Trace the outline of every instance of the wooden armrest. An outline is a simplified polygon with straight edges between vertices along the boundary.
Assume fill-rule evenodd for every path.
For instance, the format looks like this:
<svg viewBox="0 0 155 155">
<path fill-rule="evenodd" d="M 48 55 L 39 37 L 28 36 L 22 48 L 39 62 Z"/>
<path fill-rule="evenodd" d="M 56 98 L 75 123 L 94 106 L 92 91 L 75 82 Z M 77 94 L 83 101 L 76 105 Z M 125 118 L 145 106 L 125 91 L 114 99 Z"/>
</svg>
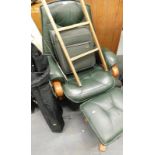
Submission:
<svg viewBox="0 0 155 155">
<path fill-rule="evenodd" d="M 119 75 L 119 70 L 117 64 L 116 64 L 112 66 L 112 74 L 114 77 L 118 77 Z"/>
<path fill-rule="evenodd" d="M 52 83 L 55 93 L 57 97 L 62 97 L 64 94 L 62 86 L 60 81 L 56 80 L 57 81 L 52 81 Z"/>
</svg>

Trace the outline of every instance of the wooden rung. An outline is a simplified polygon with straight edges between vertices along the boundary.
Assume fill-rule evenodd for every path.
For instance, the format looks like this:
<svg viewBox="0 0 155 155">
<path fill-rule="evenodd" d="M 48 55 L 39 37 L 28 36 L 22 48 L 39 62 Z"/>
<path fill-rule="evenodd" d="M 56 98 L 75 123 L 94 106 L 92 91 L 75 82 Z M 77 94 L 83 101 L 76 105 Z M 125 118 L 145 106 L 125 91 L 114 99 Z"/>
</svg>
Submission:
<svg viewBox="0 0 155 155">
<path fill-rule="evenodd" d="M 99 50 L 100 49 L 96 48 L 94 49 L 89 51 L 85 53 L 83 53 L 77 56 L 71 58 L 72 61 L 74 61 L 80 58 L 95 52 Z"/>
<path fill-rule="evenodd" d="M 89 21 L 85 21 L 87 22 L 77 23 L 79 24 L 74 24 L 72 25 L 59 28 L 58 29 L 59 32 L 62 31 L 71 29 L 82 26 L 90 24 L 89 23 Z"/>
</svg>

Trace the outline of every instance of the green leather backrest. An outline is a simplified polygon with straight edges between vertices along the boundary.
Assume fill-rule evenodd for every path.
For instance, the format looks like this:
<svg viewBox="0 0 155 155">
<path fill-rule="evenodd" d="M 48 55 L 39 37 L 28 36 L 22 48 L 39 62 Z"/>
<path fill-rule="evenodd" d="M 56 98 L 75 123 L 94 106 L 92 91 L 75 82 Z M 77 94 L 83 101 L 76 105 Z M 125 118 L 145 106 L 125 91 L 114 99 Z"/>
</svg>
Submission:
<svg viewBox="0 0 155 155">
<path fill-rule="evenodd" d="M 85 21 L 84 16 L 79 2 L 71 0 L 66 0 L 68 1 L 57 1 L 50 3 L 48 3 L 48 6 L 58 27 L 67 26 L 69 25 L 78 23 L 83 21 L 84 19 Z M 49 30 L 53 30 L 53 29 L 48 18 L 46 14 L 43 6 L 42 5 L 40 9 L 41 11 L 41 15 L 42 27 L 43 49 L 43 53 L 46 54 L 51 54 L 51 51 L 53 54 L 53 47 L 51 42 Z M 90 16 L 91 17 L 90 7 L 91 6 L 87 5 L 87 9 Z"/>
<path fill-rule="evenodd" d="M 68 52 L 71 58 L 84 53 L 95 48 L 95 44 L 94 43 L 93 38 L 89 29 L 90 28 L 84 27 L 78 27 L 80 28 L 73 29 L 66 31 L 61 32 L 61 35 Z M 65 74 L 71 74 L 72 72 L 67 62 L 64 54 L 61 47 L 59 42 L 56 36 L 54 31 L 50 31 L 52 44 L 54 48 L 54 53 L 62 69 Z M 75 68 L 77 72 L 91 68 L 96 64 L 96 60 L 95 53 L 93 53 L 88 55 L 73 62 Z"/>
</svg>

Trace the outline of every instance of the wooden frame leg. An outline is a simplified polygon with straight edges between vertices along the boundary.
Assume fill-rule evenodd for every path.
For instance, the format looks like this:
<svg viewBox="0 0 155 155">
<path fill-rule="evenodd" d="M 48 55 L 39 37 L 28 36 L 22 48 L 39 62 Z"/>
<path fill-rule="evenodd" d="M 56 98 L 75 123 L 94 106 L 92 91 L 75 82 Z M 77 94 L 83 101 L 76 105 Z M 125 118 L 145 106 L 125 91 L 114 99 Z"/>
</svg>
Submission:
<svg viewBox="0 0 155 155">
<path fill-rule="evenodd" d="M 119 76 L 119 72 L 118 65 L 116 64 L 112 66 L 112 75 L 117 78 Z"/>
<path fill-rule="evenodd" d="M 84 122 L 87 123 L 88 123 L 88 121 L 86 117 L 84 117 Z"/>
<path fill-rule="evenodd" d="M 104 152 L 106 151 L 106 146 L 103 144 L 99 144 L 99 151 Z"/>
</svg>

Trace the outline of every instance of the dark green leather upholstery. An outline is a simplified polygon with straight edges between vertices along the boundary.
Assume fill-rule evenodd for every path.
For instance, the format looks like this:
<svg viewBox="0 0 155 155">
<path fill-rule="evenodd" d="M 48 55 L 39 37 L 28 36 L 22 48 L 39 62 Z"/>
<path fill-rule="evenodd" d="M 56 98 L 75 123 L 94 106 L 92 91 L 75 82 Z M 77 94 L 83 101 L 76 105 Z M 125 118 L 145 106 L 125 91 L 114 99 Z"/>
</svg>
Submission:
<svg viewBox="0 0 155 155">
<path fill-rule="evenodd" d="M 72 24 L 77 22 L 79 18 L 79 20 L 81 20 L 81 12 L 78 16 L 77 13 L 78 11 L 78 15 L 80 10 L 79 7 L 78 2 L 74 2 L 70 0 L 69 1 L 63 2 L 63 4 L 62 5 L 62 1 L 57 1 L 49 3 L 48 2 L 48 7 L 49 7 L 52 14 L 54 13 L 55 14 L 54 17 L 57 23 L 57 25 L 61 25 L 62 27 L 62 23 L 58 21 L 60 20 L 61 19 L 62 20 L 64 25 Z M 53 29 L 45 12 L 44 7 L 41 6 L 40 10 L 41 12 L 42 29 L 43 47 L 43 53 L 49 55 L 53 54 L 54 56 L 54 49 L 50 38 L 50 34 L 49 31 Z M 59 80 L 64 81 L 64 79 L 62 73 L 59 68 L 51 56 L 51 60 L 50 58 L 48 58 L 51 68 L 50 66 L 51 80 L 57 79 L 61 79 Z M 107 61 L 109 65 L 112 58 L 113 59 L 115 60 L 115 56 L 111 54 L 109 55 L 107 53 L 103 52 L 105 54 L 109 56 L 105 56 L 107 57 L 106 61 Z M 66 10 L 71 10 L 71 12 L 65 13 L 67 12 L 61 9 L 58 9 L 59 7 L 63 7 L 63 9 L 65 5 Z M 87 9 L 90 16 L 91 18 L 91 14 L 90 7 L 91 6 L 87 5 Z M 59 17 L 58 16 L 59 10 L 60 12 L 60 17 Z M 60 18 L 59 19 L 59 20 L 56 19 L 56 17 Z M 77 8 L 75 9 L 70 9 L 72 8 Z M 73 10 L 79 10 L 77 11 L 73 11 Z M 75 18 L 70 18 L 71 16 Z M 68 3 L 70 4 L 68 6 Z M 57 11 L 56 12 L 56 13 L 53 12 Z M 84 19 L 84 18 L 82 19 L 83 21 Z M 56 7 L 57 9 L 55 9 Z M 63 20 L 62 18 L 63 16 Z"/>
<path fill-rule="evenodd" d="M 85 27 L 79 27 L 81 28 L 72 29 L 67 31 L 61 32 L 61 35 L 64 42 L 68 51 L 68 55 L 69 54 L 71 58 L 83 53 L 84 53 L 95 48 L 94 42 L 90 31 L 89 28 Z M 68 64 L 59 42 L 56 36 L 54 31 L 50 31 L 51 40 L 54 48 L 54 53 L 62 69 L 65 74 L 69 74 L 72 73 Z M 73 62 L 76 71 L 80 71 L 93 67 L 96 63 L 95 52 Z"/>
<path fill-rule="evenodd" d="M 83 113 L 88 120 L 91 127 L 96 134 L 102 144 L 108 144 L 118 137 L 119 137 L 122 132 L 122 91 L 119 87 L 122 85 L 118 79 L 113 78 L 110 72 L 105 72 L 99 65 L 99 61 L 92 65 L 89 69 L 82 71 L 79 70 L 78 74 L 81 82 L 82 82 L 82 87 L 77 86 L 77 84 L 72 74 L 67 75 L 69 81 L 65 81 L 62 73 L 55 60 L 54 59 L 60 60 L 55 56 L 59 53 L 54 53 L 54 46 L 50 38 L 50 31 L 53 30 L 48 18 L 43 7 L 41 7 L 42 28 L 43 32 L 42 31 L 43 41 L 43 52 L 48 55 L 49 64 L 50 70 L 50 79 L 52 80 L 56 79 L 61 80 L 65 96 L 71 101 L 76 104 L 76 103 L 81 104 L 80 108 Z M 85 20 L 81 12 L 81 8 L 78 2 L 73 1 L 69 0 L 70 1 L 56 1 L 52 3 L 48 4 L 51 12 L 58 27 L 65 26 L 81 22 Z M 111 52 L 103 49 L 103 53 L 107 62 L 109 69 L 115 64 L 117 63 L 117 59 L 115 55 Z M 87 5 L 88 11 L 90 15 L 90 7 Z"/>
<path fill-rule="evenodd" d="M 65 26 L 73 24 L 84 21 L 85 20 L 82 12 L 81 11 L 81 7 L 79 6 L 79 2 L 76 2 L 72 0 L 68 0 L 70 1 L 56 1 L 49 3 L 48 2 L 48 6 L 50 10 L 52 15 L 54 15 L 54 18 L 58 27 Z M 46 14 L 43 6 L 42 5 L 40 9 L 41 13 L 42 28 L 43 48 L 43 53 L 46 54 L 51 54 L 52 51 L 53 53 L 53 49 L 50 37 L 49 31 L 53 29 L 48 18 Z M 87 9 L 90 16 L 91 17 L 90 7 L 91 6 L 87 5 Z"/>
<path fill-rule="evenodd" d="M 101 143 L 106 145 L 110 143 L 114 140 L 118 138 L 121 134 L 123 130 L 123 103 L 123 94 L 121 88 L 113 88 L 107 92 L 97 96 L 87 101 L 81 105 L 80 104 L 80 108 L 84 115 L 88 121 L 91 127 L 97 136 Z"/>
<path fill-rule="evenodd" d="M 106 48 L 102 48 L 102 51 L 105 57 L 107 65 L 108 65 L 108 66 L 110 70 L 112 66 L 118 63 L 117 57 L 116 56 L 113 52 Z"/>
<path fill-rule="evenodd" d="M 107 90 L 115 86 L 115 79 L 111 76 L 109 72 L 105 72 L 104 70 L 99 67 L 95 66 L 95 67 L 86 71 L 82 72 L 81 72 L 78 74 L 80 78 L 81 84 L 82 82 L 82 87 L 79 87 L 76 83 L 75 79 L 71 77 L 70 77 L 68 81 L 63 84 L 63 87 L 65 95 L 68 98 L 73 102 L 78 103 L 84 102 L 84 101 L 89 99 L 101 93 L 102 93 Z"/>
<path fill-rule="evenodd" d="M 120 75 L 119 79 L 122 81 L 123 81 L 123 55 L 117 55 L 118 64 Z"/>
<path fill-rule="evenodd" d="M 61 27 L 70 25 L 81 22 L 83 20 L 84 16 L 82 10 L 82 9 L 79 3 L 68 1 L 69 2 L 61 2 L 59 5 L 57 2 L 57 6 L 54 7 L 52 11 L 53 17 L 57 26 L 61 26 Z"/>
<path fill-rule="evenodd" d="M 55 60 L 54 60 L 52 56 L 47 56 L 49 64 L 50 72 L 50 78 L 51 82 L 53 80 L 61 80 L 59 81 L 64 82 L 65 80 L 63 75 L 59 67 L 58 66 L 58 65 Z"/>
</svg>

